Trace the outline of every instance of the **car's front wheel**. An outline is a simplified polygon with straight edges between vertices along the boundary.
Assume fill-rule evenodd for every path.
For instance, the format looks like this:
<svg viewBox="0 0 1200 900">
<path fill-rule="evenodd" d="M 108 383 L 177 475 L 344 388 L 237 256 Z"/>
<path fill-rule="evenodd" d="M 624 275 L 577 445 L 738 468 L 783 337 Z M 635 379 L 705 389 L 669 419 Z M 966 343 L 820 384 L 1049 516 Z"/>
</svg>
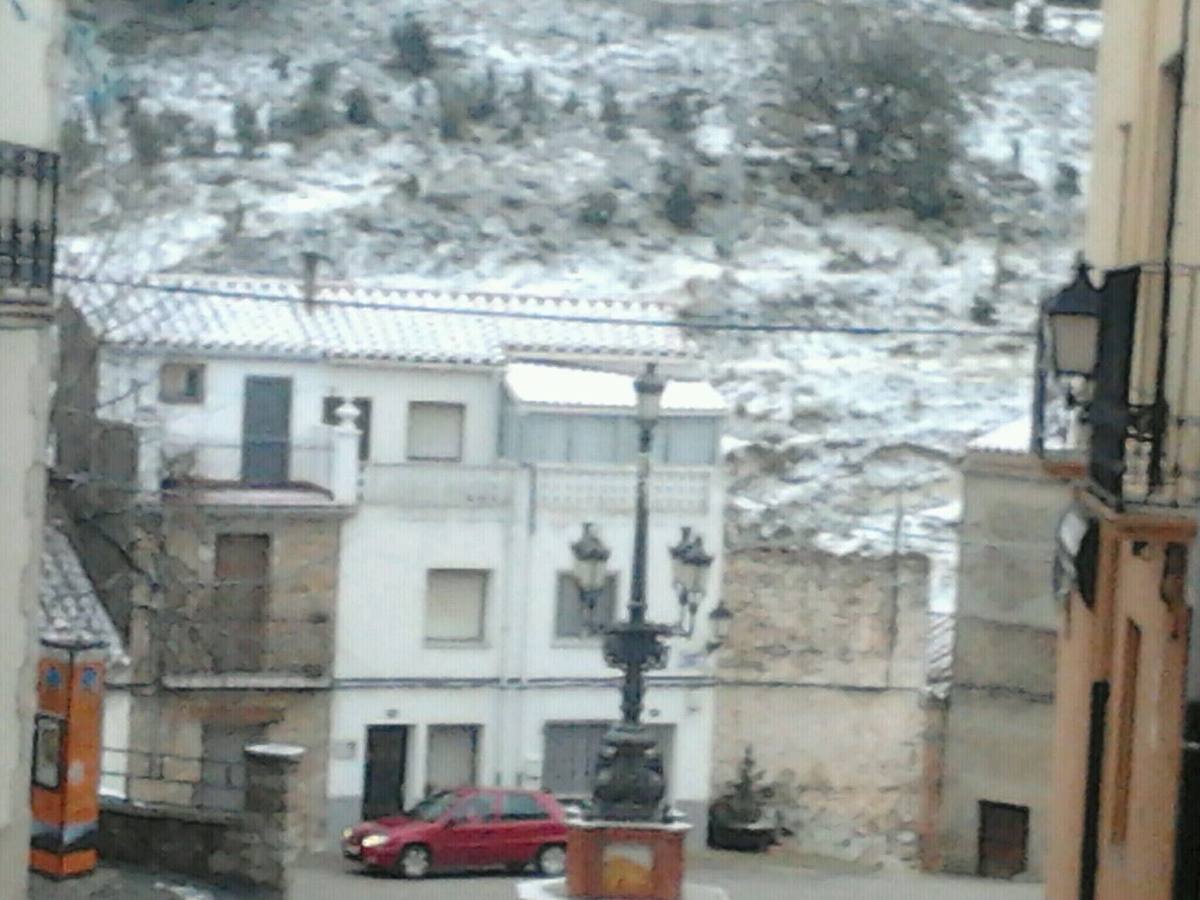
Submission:
<svg viewBox="0 0 1200 900">
<path fill-rule="evenodd" d="M 562 845 L 555 844 L 542 847 L 538 852 L 536 859 L 536 864 L 539 872 L 543 875 L 553 877 L 561 876 L 565 872 L 566 866 L 566 848 Z"/>
<path fill-rule="evenodd" d="M 396 861 L 395 869 L 398 874 L 406 878 L 415 879 L 423 878 L 429 871 L 431 863 L 431 857 L 428 848 L 421 845 L 410 845 L 403 848 Z"/>
</svg>

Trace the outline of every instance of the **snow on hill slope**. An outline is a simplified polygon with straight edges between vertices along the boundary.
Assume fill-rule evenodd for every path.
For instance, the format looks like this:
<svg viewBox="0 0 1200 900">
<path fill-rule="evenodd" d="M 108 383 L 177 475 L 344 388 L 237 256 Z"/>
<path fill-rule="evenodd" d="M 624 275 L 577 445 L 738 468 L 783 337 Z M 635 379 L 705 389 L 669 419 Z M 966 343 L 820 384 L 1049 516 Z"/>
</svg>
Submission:
<svg viewBox="0 0 1200 900">
<path fill-rule="evenodd" d="M 962 134 L 969 155 L 959 177 L 984 199 L 986 212 L 960 228 L 917 223 L 907 214 L 833 215 L 795 188 L 787 173 L 796 153 L 765 125 L 783 97 L 785 73 L 775 46 L 792 25 L 662 25 L 616 5 L 585 0 L 430 0 L 403 4 L 381 0 L 225 0 L 206 22 L 161 3 L 79 2 L 71 40 L 75 175 L 65 195 L 66 259 L 108 275 L 138 275 L 169 269 L 294 274 L 305 246 L 328 254 L 336 276 L 417 285 L 669 298 L 693 311 L 763 321 L 829 325 L 980 330 L 985 336 L 702 333 L 716 383 L 735 409 L 726 441 L 732 479 L 728 540 L 812 540 L 832 549 L 891 549 L 897 504 L 903 503 L 906 545 L 946 549 L 957 496 L 954 462 L 969 439 L 1027 410 L 1032 328 L 1037 299 L 1066 279 L 1080 238 L 1082 200 L 1071 182 L 1086 179 L 1092 79 L 1087 71 L 1039 69 L 1018 60 L 988 59 L 989 85 L 965 98 L 971 114 Z M 410 11 L 421 15 L 441 56 L 440 70 L 425 78 L 398 71 L 389 30 Z M 684 174 L 699 204 L 694 230 L 679 230 L 665 218 L 666 186 Z M 314 74 L 327 82 L 310 136 L 275 140 L 309 94 Z M 445 94 L 466 104 L 451 117 L 461 136 L 447 139 Z M 349 97 L 357 95 L 360 122 L 347 121 Z M 254 113 L 235 128 L 237 104 Z"/>
</svg>

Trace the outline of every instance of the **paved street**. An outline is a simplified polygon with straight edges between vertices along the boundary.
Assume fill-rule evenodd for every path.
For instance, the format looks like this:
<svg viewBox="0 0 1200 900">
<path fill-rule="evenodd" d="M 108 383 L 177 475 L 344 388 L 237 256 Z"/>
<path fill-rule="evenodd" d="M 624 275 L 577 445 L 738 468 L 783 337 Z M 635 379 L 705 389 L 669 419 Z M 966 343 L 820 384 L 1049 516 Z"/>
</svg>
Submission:
<svg viewBox="0 0 1200 900">
<path fill-rule="evenodd" d="M 793 865 L 753 856 L 707 852 L 689 863 L 689 881 L 722 888 L 731 900 L 892 900 L 1038 900 L 1042 894 L 1041 885 L 906 874 L 859 874 L 819 870 L 813 867 Z M 307 860 L 298 874 L 295 900 L 383 900 L 437 900 L 462 897 L 476 900 L 515 900 L 517 883 L 525 879 L 504 875 L 431 878 L 417 883 L 360 875 L 331 855 Z"/>
<path fill-rule="evenodd" d="M 1041 900 L 1041 885 L 897 873 L 857 873 L 833 870 L 825 865 L 709 851 L 689 860 L 689 881 L 701 887 L 720 889 L 699 891 L 692 895 L 697 900 L 718 900 L 723 895 L 730 900 L 962 900 Z M 305 859 L 297 872 L 295 900 L 517 900 L 517 885 L 531 876 L 490 875 L 433 877 L 413 882 L 361 874 L 332 854 Z M 213 890 L 191 879 L 169 876 L 141 869 L 106 866 L 90 878 L 57 883 L 34 877 L 31 887 L 31 900 L 248 900 L 248 894 Z"/>
</svg>

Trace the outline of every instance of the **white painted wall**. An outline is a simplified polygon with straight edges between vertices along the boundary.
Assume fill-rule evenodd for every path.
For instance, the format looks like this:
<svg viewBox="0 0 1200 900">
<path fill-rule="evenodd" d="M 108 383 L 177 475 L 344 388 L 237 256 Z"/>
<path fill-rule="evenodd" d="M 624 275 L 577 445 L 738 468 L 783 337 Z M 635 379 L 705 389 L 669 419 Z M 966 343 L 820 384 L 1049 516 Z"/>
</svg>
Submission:
<svg viewBox="0 0 1200 900">
<path fill-rule="evenodd" d="M 470 512 L 428 511 L 420 515 L 390 507 L 364 505 L 342 527 L 334 676 L 341 679 L 454 678 L 498 677 L 499 671 L 500 608 L 503 601 L 506 561 L 503 522 L 479 520 Z M 456 645 L 425 642 L 426 571 L 431 568 L 491 570 L 485 608 L 483 641 Z"/>
<path fill-rule="evenodd" d="M 334 692 L 331 715 L 331 747 L 328 789 L 331 802 L 331 832 L 337 834 L 354 817 L 362 799 L 367 727 L 371 725 L 409 725 L 406 796 L 410 804 L 422 797 L 427 766 L 428 726 L 446 724 L 476 724 L 482 728 L 477 767 L 481 784 L 539 787 L 541 776 L 546 722 L 611 720 L 619 717 L 619 692 L 607 684 L 568 687 L 488 687 L 466 688 L 406 687 L 341 689 Z M 711 688 L 651 684 L 647 694 L 645 720 L 655 725 L 675 725 L 673 757 L 667 765 L 672 775 L 669 797 L 673 802 L 702 803 L 707 799 L 710 776 L 713 699 Z M 510 696 L 515 732 L 499 716 L 501 693 Z M 500 745 L 506 741 L 520 749 L 518 754 L 502 754 Z"/>
<path fill-rule="evenodd" d="M 0 140 L 48 150 L 57 150 L 62 60 L 62 47 L 65 6 L 60 0 L 20 0 L 20 4 L 6 2 L 0 6 L 0 84 L 5 85 L 6 101 L 0 105 Z"/>
<path fill-rule="evenodd" d="M 36 640 L 36 617 L 45 496 L 45 455 L 49 392 L 50 343 L 47 327 L 3 327 L 3 303 L 0 306 L 0 422 L 0 505 L 6 524 L 0 544 L 0 683 L 0 898 L 24 898 L 29 840 L 29 780 L 33 717 L 35 712 L 34 667 Z"/>
<path fill-rule="evenodd" d="M 336 364 L 319 361 L 264 360 L 179 354 L 132 354 L 106 347 L 101 356 L 100 401 L 107 416 L 133 423 L 139 405 L 156 408 L 166 443 L 180 445 L 192 443 L 237 447 L 241 441 L 245 378 L 252 375 L 292 378 L 292 438 L 298 446 L 322 446 L 328 443 L 328 429 L 322 423 L 323 401 L 328 395 L 372 398 L 371 459 L 374 464 L 388 465 L 405 462 L 407 409 L 410 401 L 462 403 L 466 409 L 463 464 L 490 464 L 496 460 L 500 388 L 497 373 L 487 369 L 406 368 Z M 159 402 L 159 368 L 165 361 L 205 364 L 204 402 L 199 404 L 175 404 Z M 231 479 L 239 475 L 240 455 L 236 450 L 213 458 L 216 468 L 202 473 L 211 477 Z"/>
</svg>

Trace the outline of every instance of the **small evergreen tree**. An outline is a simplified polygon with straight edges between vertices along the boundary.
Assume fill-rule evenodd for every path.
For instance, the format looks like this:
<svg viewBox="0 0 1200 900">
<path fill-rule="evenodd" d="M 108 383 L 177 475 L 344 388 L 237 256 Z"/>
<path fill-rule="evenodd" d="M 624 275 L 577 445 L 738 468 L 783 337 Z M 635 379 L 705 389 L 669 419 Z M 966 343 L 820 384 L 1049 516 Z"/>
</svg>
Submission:
<svg viewBox="0 0 1200 900">
<path fill-rule="evenodd" d="M 403 23 L 395 26 L 391 33 L 391 40 L 397 51 L 397 63 L 400 68 L 415 76 L 421 76 L 433 70 L 436 65 L 435 51 L 429 29 L 413 15 L 409 13 Z"/>
<path fill-rule="evenodd" d="M 697 210 L 697 206 L 686 183 L 682 181 L 675 184 L 666 200 L 665 207 L 665 215 L 671 223 L 681 230 L 692 230 L 694 223 L 694 216 Z"/>
</svg>

